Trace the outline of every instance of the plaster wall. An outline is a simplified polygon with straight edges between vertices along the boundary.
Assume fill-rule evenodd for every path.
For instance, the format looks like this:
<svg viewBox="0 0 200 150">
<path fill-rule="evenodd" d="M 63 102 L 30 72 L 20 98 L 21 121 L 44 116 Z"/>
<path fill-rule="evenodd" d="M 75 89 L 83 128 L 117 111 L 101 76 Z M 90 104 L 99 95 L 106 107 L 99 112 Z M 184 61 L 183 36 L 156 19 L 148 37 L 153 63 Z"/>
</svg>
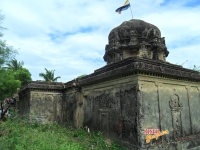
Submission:
<svg viewBox="0 0 200 150">
<path fill-rule="evenodd" d="M 21 101 L 17 101 L 16 108 L 19 112 L 18 111 L 19 115 L 24 115 L 30 113 L 30 93 L 28 92 L 25 93 L 23 93 L 19 96 L 19 100 Z"/>
<path fill-rule="evenodd" d="M 62 105 L 61 107 L 62 101 L 62 94 L 58 92 L 52 92 L 44 91 L 46 92 L 34 90 L 36 91 L 30 91 L 30 97 L 29 101 L 30 105 L 30 118 L 33 122 L 34 121 L 33 119 L 40 123 L 51 123 L 56 122 L 61 123 L 62 117 L 61 113 Z"/>
<path fill-rule="evenodd" d="M 139 74 L 141 75 L 133 75 L 121 78 L 87 86 L 83 86 L 81 92 L 75 92 L 72 90 L 64 94 L 72 96 L 65 100 L 69 108 L 67 109 L 68 113 L 72 110 L 70 115 L 72 119 L 68 122 L 73 122 L 75 127 L 87 126 L 94 130 L 103 132 L 108 137 L 134 149 L 138 149 L 142 148 L 147 149 L 159 148 L 172 149 L 174 144 L 179 149 L 191 147 L 190 148 L 194 147 L 194 146 L 189 139 L 197 137 L 200 132 L 200 127 L 197 125 L 200 123 L 199 116 L 200 99 L 199 84 L 194 82 L 158 77 L 145 75 Z M 161 136 L 157 140 L 153 139 L 150 144 L 146 142 L 146 136 L 143 131 L 146 129 L 158 129 L 161 131 L 168 130 L 169 134 Z M 164 147 L 162 143 L 168 143 Z M 67 103 L 71 100 L 71 104 Z M 194 142 L 197 144 L 198 140 Z M 179 144 L 180 141 L 183 144 Z M 73 104 L 72 98 L 74 102 Z"/>
<path fill-rule="evenodd" d="M 195 145 L 194 143 L 198 144 L 199 140 L 195 137 L 199 137 L 200 129 L 199 123 L 200 123 L 199 111 L 200 105 L 200 98 L 199 83 L 178 80 L 168 79 L 163 78 L 140 75 L 138 78 L 139 88 L 141 93 L 140 98 L 142 108 L 140 112 L 141 117 L 139 122 L 143 122 L 140 134 L 141 138 L 141 143 L 140 144 L 142 148 L 149 147 L 156 147 L 157 143 L 158 145 L 157 149 L 162 148 L 158 144 L 169 143 L 163 148 L 168 149 L 173 149 L 172 142 L 179 149 L 186 149 L 191 148 Z M 157 140 L 153 139 L 150 144 L 147 144 L 145 139 L 146 135 L 143 133 L 145 129 L 158 129 L 161 131 L 169 130 L 169 134 L 163 135 Z"/>
</svg>

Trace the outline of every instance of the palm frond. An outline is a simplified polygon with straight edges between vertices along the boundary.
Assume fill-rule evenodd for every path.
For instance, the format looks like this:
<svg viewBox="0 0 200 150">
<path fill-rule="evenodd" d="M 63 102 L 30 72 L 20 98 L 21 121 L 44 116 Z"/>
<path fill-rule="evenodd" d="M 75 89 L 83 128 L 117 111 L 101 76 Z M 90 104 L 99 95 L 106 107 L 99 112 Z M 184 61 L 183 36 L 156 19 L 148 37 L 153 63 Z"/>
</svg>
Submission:
<svg viewBox="0 0 200 150">
<path fill-rule="evenodd" d="M 20 61 L 18 62 L 15 58 L 10 61 L 10 62 L 6 64 L 8 67 L 8 69 L 16 70 L 15 71 L 20 69 L 23 68 L 24 62 L 22 61 L 21 63 Z"/>
<path fill-rule="evenodd" d="M 57 81 L 58 78 L 62 78 L 59 76 L 55 78 L 54 79 L 54 74 L 55 70 L 49 70 L 45 68 L 46 73 L 41 73 L 38 75 L 46 80 L 44 81 L 51 81 L 49 82 L 54 81 L 52 82 Z"/>
<path fill-rule="evenodd" d="M 57 81 L 58 78 L 62 78 L 59 76 L 55 78 L 54 77 L 53 81 Z"/>
</svg>

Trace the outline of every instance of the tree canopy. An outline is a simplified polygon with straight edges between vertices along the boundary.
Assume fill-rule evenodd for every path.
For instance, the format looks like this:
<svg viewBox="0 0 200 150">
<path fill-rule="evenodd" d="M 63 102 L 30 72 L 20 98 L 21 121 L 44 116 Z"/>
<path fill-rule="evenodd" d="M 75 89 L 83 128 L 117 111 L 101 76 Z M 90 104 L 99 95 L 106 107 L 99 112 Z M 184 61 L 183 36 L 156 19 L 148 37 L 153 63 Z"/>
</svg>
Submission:
<svg viewBox="0 0 200 150">
<path fill-rule="evenodd" d="M 22 69 L 19 69 L 12 74 L 14 74 L 14 78 L 17 80 L 21 81 L 21 86 L 23 86 L 28 83 L 32 81 L 31 76 L 31 74 L 28 69 L 24 68 L 20 68 Z"/>
<path fill-rule="evenodd" d="M 58 78 L 62 78 L 59 76 L 54 78 L 54 71 L 56 70 L 49 70 L 45 68 L 46 73 L 39 73 L 39 76 L 43 78 L 45 81 L 49 82 L 53 82 L 57 81 Z"/>
<path fill-rule="evenodd" d="M 4 64 L 9 62 L 10 60 L 14 58 L 17 53 L 18 52 L 11 47 L 7 45 L 5 41 L 2 41 L 0 38 L 0 68 L 2 68 Z"/>
<path fill-rule="evenodd" d="M 13 74 L 13 71 L 12 70 L 0 69 L 0 94 L 1 92 L 0 97 L 0 99 L 1 101 L 7 97 L 11 96 L 12 94 L 16 93 L 18 87 L 19 88 L 21 86 L 21 82 L 18 80 L 16 80 Z"/>
<path fill-rule="evenodd" d="M 31 75 L 31 74 L 28 69 L 24 68 L 23 67 L 24 63 L 22 60 L 21 62 L 16 60 L 15 58 L 13 59 L 8 63 L 5 65 L 9 66 L 6 68 L 9 69 L 13 71 L 14 78 L 17 80 L 21 81 L 21 86 L 22 86 L 30 82 L 31 80 L 32 82 Z"/>
<path fill-rule="evenodd" d="M 8 66 L 8 69 L 12 69 L 12 70 L 16 71 L 23 68 L 24 62 L 23 61 L 19 62 L 21 61 L 18 62 L 15 58 L 13 59 L 8 63 L 5 64 Z"/>
</svg>

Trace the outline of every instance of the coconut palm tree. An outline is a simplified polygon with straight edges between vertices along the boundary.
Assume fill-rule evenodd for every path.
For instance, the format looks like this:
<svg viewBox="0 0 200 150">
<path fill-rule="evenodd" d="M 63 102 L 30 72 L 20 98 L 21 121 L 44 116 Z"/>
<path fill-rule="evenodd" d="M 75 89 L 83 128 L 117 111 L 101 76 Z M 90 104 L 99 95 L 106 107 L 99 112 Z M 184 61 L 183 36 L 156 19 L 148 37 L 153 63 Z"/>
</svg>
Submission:
<svg viewBox="0 0 200 150">
<path fill-rule="evenodd" d="M 46 73 L 39 73 L 39 76 L 45 79 L 45 81 L 49 82 L 53 82 L 57 81 L 58 78 L 62 78 L 59 76 L 54 78 L 54 71 L 56 70 L 47 70 L 45 67 Z"/>
<path fill-rule="evenodd" d="M 23 68 L 24 62 L 23 61 L 19 62 L 21 61 L 18 62 L 15 58 L 11 60 L 10 63 L 5 64 L 9 67 L 6 68 L 11 69 L 15 71 L 16 71 L 22 68 Z"/>
</svg>

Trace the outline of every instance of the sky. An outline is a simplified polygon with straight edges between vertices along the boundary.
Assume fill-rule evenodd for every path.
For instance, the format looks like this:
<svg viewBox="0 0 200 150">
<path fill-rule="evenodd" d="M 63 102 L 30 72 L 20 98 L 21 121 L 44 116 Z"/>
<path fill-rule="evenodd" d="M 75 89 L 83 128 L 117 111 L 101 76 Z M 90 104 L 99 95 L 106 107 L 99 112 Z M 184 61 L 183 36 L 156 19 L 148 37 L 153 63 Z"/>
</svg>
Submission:
<svg viewBox="0 0 200 150">
<path fill-rule="evenodd" d="M 130 9 L 123 11 L 120 15 L 114 11 L 123 5 L 126 0 L 39 0 L 0 0 L 0 9 L 5 18 L 1 26 L 5 27 L 3 39 L 7 41 L 7 44 L 18 50 L 19 55 L 15 56 L 17 60 L 24 61 L 24 67 L 29 69 L 32 75 L 32 80 L 43 80 L 38 73 L 45 73 L 45 67 L 49 70 L 55 70 L 55 76 L 62 76 L 57 82 L 67 82 L 83 74 L 91 74 L 97 69 L 106 65 L 103 59 L 105 51 L 105 46 L 108 42 L 108 35 L 112 29 L 122 24 L 122 22 L 131 20 L 132 18 Z M 194 65 L 200 66 L 200 0 L 136 0 L 130 0 L 133 15 L 133 19 L 140 19 L 155 25 L 160 29 L 162 37 L 165 37 L 166 45 L 170 53 L 166 59 L 169 62 L 174 64 L 183 65 L 183 67 L 193 69 Z"/>
</svg>

